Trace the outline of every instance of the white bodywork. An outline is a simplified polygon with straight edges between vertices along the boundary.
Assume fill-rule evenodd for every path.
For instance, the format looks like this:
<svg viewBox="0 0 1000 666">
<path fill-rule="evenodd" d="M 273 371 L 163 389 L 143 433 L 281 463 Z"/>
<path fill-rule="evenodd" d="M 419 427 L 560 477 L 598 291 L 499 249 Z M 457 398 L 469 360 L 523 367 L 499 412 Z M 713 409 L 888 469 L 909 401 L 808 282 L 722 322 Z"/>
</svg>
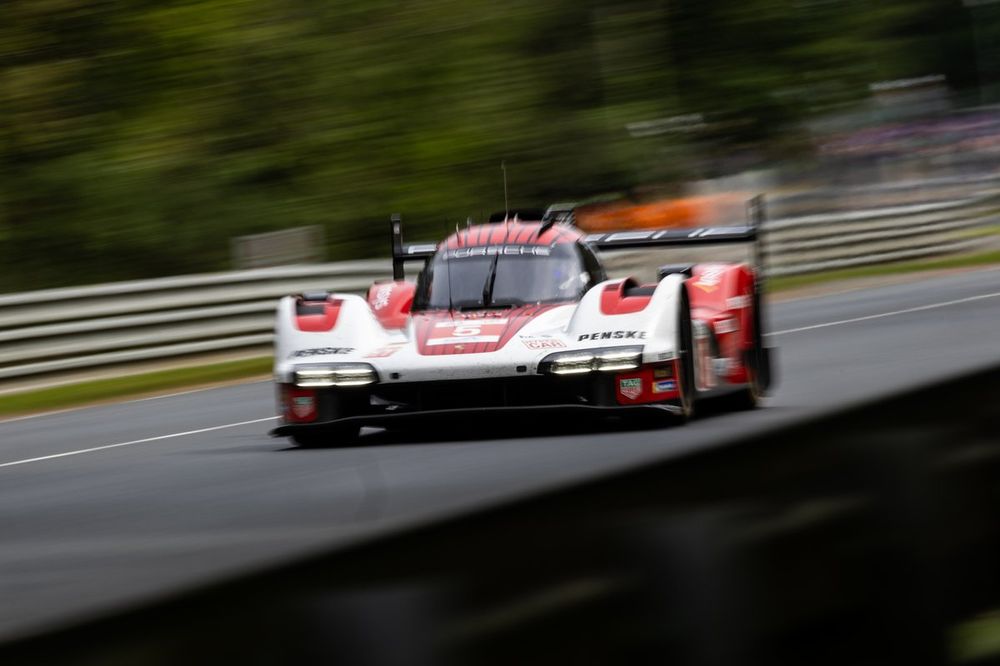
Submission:
<svg viewBox="0 0 1000 666">
<path fill-rule="evenodd" d="M 606 285 L 618 283 L 622 280 L 609 280 L 590 289 L 579 302 L 558 306 L 541 313 L 518 330 L 504 346 L 493 352 L 424 355 L 419 352 L 412 317 L 403 330 L 383 328 L 365 298 L 348 294 L 332 294 L 343 303 L 335 326 L 327 332 L 303 332 L 296 327 L 296 298 L 291 296 L 281 299 L 277 309 L 274 378 L 277 383 L 291 383 L 296 367 L 346 363 L 367 363 L 374 367 L 381 383 L 394 383 L 524 376 L 537 373 L 540 361 L 550 354 L 567 351 L 642 345 L 644 364 L 667 360 L 676 356 L 678 311 L 685 276 L 673 273 L 660 281 L 647 306 L 640 311 L 627 314 L 602 314 L 601 297 Z M 453 335 L 476 342 L 477 324 L 479 313 L 454 313 Z M 602 333 L 637 332 L 634 338 L 601 338 Z M 489 315 L 503 318 L 503 310 L 494 310 Z"/>
</svg>

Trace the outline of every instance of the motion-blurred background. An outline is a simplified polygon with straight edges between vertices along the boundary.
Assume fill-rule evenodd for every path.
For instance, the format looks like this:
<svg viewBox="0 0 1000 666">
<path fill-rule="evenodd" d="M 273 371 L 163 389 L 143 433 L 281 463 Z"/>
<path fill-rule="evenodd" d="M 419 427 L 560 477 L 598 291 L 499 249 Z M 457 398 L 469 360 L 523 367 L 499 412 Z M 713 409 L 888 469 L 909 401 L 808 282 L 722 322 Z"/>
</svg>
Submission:
<svg viewBox="0 0 1000 666">
<path fill-rule="evenodd" d="M 1000 664 L 1000 482 L 996 269 L 887 285 L 902 259 L 1000 264 L 1000 0 L 0 0 L 0 418 L 0 468 L 0 664 L 143 663 L 612 664 Z M 682 428 L 497 437 L 492 425 L 425 435 L 367 433 L 360 447 L 292 452 L 266 436 L 273 407 L 270 373 L 276 297 L 315 288 L 354 293 L 389 275 L 387 221 L 401 212 L 407 241 L 437 241 L 456 225 L 505 208 L 505 175 L 512 208 L 578 201 L 575 218 L 585 229 L 723 224 L 742 217 L 748 196 L 766 193 L 767 286 L 776 292 L 834 272 L 877 267 L 850 291 L 798 296 L 768 308 L 764 329 L 780 347 L 779 391 L 765 410 L 711 416 Z M 231 575 L 308 555 L 314 560 L 224 585 Z M 26 414 L 127 397 L 131 402 L 21 419 Z M 148 394 L 238 380 L 231 386 L 135 402 Z M 629 255 L 612 269 L 653 269 L 659 263 Z M 685 261 L 725 259 L 714 247 Z"/>
<path fill-rule="evenodd" d="M 619 200 L 636 205 L 736 189 L 794 192 L 809 188 L 988 174 L 1000 165 L 1000 99 L 1000 3 L 983 0 L 638 0 L 627 2 L 436 0 L 411 3 L 352 0 L 3 0 L 0 11 L 0 292 L 239 268 L 232 246 L 237 237 L 290 228 L 317 227 L 318 259 L 331 261 L 384 254 L 384 224 L 389 212 L 402 211 L 410 237 L 438 238 L 457 222 L 503 208 L 502 160 L 506 162 L 512 205 Z"/>
</svg>

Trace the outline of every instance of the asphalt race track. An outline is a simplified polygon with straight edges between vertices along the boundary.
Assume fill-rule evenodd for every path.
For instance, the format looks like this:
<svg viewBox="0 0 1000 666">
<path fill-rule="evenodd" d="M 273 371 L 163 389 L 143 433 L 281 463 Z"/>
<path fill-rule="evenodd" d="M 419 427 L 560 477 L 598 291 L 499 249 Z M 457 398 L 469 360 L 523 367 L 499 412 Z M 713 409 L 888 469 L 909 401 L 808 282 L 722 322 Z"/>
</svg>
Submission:
<svg viewBox="0 0 1000 666">
<path fill-rule="evenodd" d="M 0 424 L 0 641 L 304 554 L 650 461 L 721 443 L 729 439 L 921 383 L 1000 362 L 1000 269 L 955 274 L 921 282 L 778 303 L 770 311 L 771 342 L 779 345 L 779 388 L 764 410 L 706 417 L 683 426 L 655 430 L 599 431 L 538 435 L 535 424 L 524 422 L 520 437 L 497 438 L 494 424 L 484 422 L 420 439 L 368 432 L 357 447 L 299 451 L 265 434 L 274 423 L 271 385 L 261 382 L 9 421 Z"/>
</svg>

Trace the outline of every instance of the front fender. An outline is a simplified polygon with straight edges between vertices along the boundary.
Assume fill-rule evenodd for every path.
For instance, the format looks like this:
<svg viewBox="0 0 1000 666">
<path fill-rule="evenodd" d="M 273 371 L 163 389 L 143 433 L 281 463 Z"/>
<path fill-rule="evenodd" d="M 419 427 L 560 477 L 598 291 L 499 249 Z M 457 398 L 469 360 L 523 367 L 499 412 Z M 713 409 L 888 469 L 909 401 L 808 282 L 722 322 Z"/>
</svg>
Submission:
<svg viewBox="0 0 1000 666">
<path fill-rule="evenodd" d="M 606 288 L 619 288 L 622 280 L 609 280 L 596 285 L 585 294 L 567 326 L 567 335 L 581 346 L 612 346 L 632 344 L 642 344 L 644 348 L 644 361 L 651 362 L 672 357 L 676 351 L 678 315 L 685 276 L 674 274 L 667 276 L 657 284 L 645 307 L 638 311 L 619 314 L 608 314 L 602 307 L 601 301 Z"/>
</svg>

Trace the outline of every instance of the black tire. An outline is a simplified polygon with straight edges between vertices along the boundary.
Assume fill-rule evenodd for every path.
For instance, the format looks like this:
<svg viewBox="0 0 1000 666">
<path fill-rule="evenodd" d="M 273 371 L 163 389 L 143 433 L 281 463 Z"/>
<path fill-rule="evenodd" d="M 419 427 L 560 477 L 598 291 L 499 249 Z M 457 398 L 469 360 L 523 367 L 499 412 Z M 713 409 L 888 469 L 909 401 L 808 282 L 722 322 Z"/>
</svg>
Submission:
<svg viewBox="0 0 1000 666">
<path fill-rule="evenodd" d="M 695 387 L 694 352 L 692 328 L 689 300 L 686 287 L 682 285 L 678 321 L 678 349 L 680 357 L 680 374 L 678 381 L 680 396 L 678 403 L 681 409 L 680 419 L 685 420 L 693 418 L 695 411 L 695 399 L 696 391 Z"/>
<path fill-rule="evenodd" d="M 752 348 L 745 353 L 744 362 L 748 375 L 748 385 L 736 395 L 733 402 L 736 409 L 748 410 L 757 408 L 764 394 L 764 389 L 761 381 L 763 366 L 763 339 L 761 329 L 761 324 L 759 296 L 755 290 L 752 302 L 754 313 L 753 321 L 754 329 Z"/>
<path fill-rule="evenodd" d="M 291 440 L 300 448 L 324 448 L 341 446 L 345 446 L 356 442 L 360 431 L 360 426 L 354 426 L 352 427 L 346 427 L 335 431 L 317 432 L 305 432 L 296 434 L 291 436 Z"/>
<path fill-rule="evenodd" d="M 766 391 L 766 386 L 762 380 L 764 376 L 765 368 L 764 346 L 762 327 L 761 301 L 759 293 L 755 287 L 752 299 L 754 332 L 753 337 L 753 346 L 749 354 L 749 362 L 748 367 L 750 378 L 746 392 L 746 403 L 749 408 L 756 408 L 759 404 Z"/>
<path fill-rule="evenodd" d="M 760 406 L 760 401 L 763 396 L 759 380 L 759 365 L 756 360 L 758 354 L 753 351 L 748 351 L 746 357 L 745 362 L 747 366 L 750 381 L 748 382 L 747 386 L 734 395 L 732 403 L 735 410 L 751 410 Z"/>
</svg>

